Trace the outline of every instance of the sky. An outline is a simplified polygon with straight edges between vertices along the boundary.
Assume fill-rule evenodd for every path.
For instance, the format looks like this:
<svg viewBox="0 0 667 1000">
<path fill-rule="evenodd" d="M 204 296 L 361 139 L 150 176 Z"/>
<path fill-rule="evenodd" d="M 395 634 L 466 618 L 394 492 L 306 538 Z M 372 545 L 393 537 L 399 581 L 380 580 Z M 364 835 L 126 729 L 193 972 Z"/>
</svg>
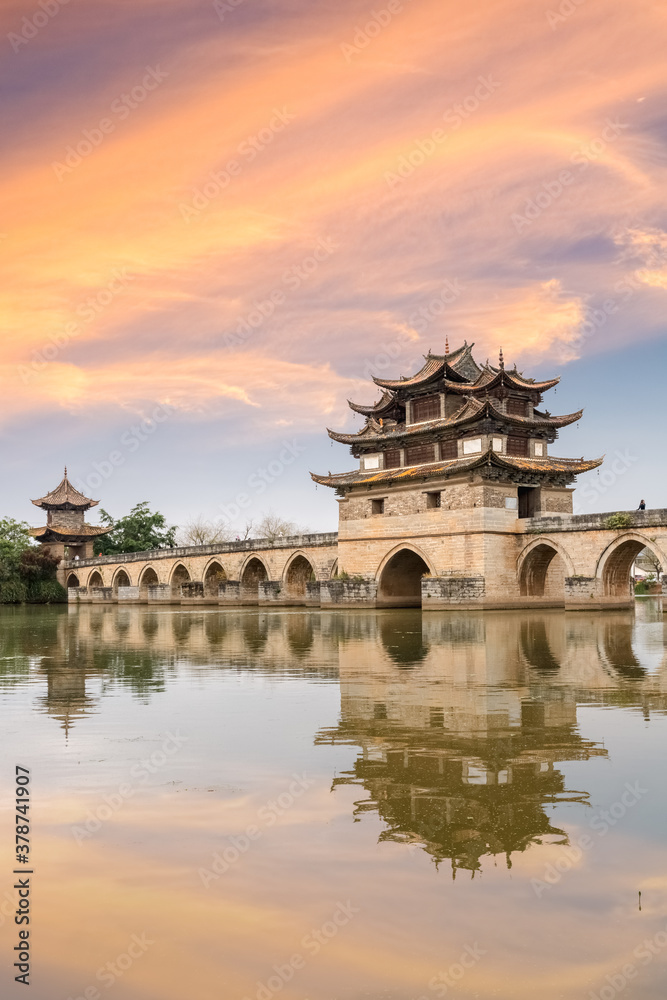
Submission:
<svg viewBox="0 0 667 1000">
<path fill-rule="evenodd" d="M 325 430 L 360 427 L 346 400 L 372 402 L 378 395 L 371 376 L 397 377 L 418 370 L 425 352 L 474 341 L 477 360 L 496 359 L 501 345 L 507 362 L 536 377 L 562 375 L 562 384 L 544 400 L 553 414 L 586 408 L 580 425 L 564 430 L 552 454 L 607 458 L 601 471 L 581 477 L 575 505 L 581 512 L 667 506 L 662 429 L 667 288 L 667 75 L 667 7 L 650 0 L 480 0 L 472 5 L 446 0 L 205 0 L 3 0 L 0 16 L 3 127 L 0 133 L 0 304 L 3 334 L 0 356 L 0 443 L 4 483 L 0 515 L 39 522 L 29 500 L 55 487 L 66 463 L 72 478 L 116 518 L 144 499 L 180 525 L 200 514 L 238 526 L 271 510 L 314 530 L 336 529 L 337 505 L 330 491 L 313 485 L 307 473 L 350 470 L 356 463 L 344 446 L 331 444 Z"/>
</svg>

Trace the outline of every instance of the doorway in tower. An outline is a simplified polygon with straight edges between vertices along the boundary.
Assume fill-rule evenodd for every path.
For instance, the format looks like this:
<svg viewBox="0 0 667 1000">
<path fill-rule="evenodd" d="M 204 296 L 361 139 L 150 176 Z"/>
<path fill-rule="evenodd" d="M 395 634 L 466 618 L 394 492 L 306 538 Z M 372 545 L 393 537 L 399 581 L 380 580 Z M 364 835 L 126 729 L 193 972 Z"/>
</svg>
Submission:
<svg viewBox="0 0 667 1000">
<path fill-rule="evenodd" d="M 539 497 L 540 491 L 539 487 L 518 487 L 518 518 L 530 518 L 536 515 L 540 508 L 539 501 Z"/>
<path fill-rule="evenodd" d="M 409 549 L 401 549 L 390 558 L 382 572 L 379 583 L 378 602 L 381 606 L 408 607 L 421 607 L 422 603 L 421 594 L 421 578 L 431 572 L 427 564 L 417 553 Z"/>
</svg>

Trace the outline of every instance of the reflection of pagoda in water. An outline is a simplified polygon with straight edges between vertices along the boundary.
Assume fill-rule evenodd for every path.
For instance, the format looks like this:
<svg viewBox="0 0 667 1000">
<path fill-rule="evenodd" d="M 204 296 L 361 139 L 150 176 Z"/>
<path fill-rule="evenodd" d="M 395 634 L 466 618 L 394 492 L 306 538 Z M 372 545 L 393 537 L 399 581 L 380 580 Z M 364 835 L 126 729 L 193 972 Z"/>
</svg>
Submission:
<svg viewBox="0 0 667 1000">
<path fill-rule="evenodd" d="M 379 840 L 420 844 L 438 864 L 448 858 L 454 871 L 481 869 L 484 855 L 504 855 L 511 866 L 511 855 L 543 840 L 565 841 L 566 833 L 551 824 L 549 809 L 558 802 L 587 802 L 587 792 L 568 788 L 560 765 L 607 754 L 605 750 L 579 735 L 575 708 L 588 684 L 609 694 L 611 659 L 624 666 L 613 680 L 618 684 L 634 674 L 624 665 L 635 658 L 630 641 L 631 623 L 616 642 L 604 619 L 540 615 L 476 615 L 408 620 L 404 614 L 401 621 L 389 616 L 381 620 L 376 643 L 343 642 L 340 647 L 341 724 L 318 735 L 317 742 L 355 744 L 361 750 L 352 768 L 335 779 L 332 786 L 351 785 L 365 789 L 367 796 L 355 803 L 355 819 L 373 812 L 387 825 Z M 637 688 L 627 690 L 634 705 L 638 703 Z M 571 624 L 578 632 L 579 643 L 567 632 Z M 663 693 L 657 701 L 664 711 Z"/>
</svg>

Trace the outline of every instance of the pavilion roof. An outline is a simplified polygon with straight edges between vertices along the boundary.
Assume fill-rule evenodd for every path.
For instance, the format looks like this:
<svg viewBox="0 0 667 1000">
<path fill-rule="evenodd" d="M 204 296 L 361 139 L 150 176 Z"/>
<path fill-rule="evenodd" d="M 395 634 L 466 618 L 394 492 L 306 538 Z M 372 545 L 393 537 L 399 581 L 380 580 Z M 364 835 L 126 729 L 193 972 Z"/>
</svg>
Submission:
<svg viewBox="0 0 667 1000">
<path fill-rule="evenodd" d="M 494 465 L 512 472 L 536 472 L 542 474 L 565 474 L 573 477 L 602 465 L 603 458 L 592 460 L 559 458 L 550 456 L 545 458 L 520 458 L 503 454 L 489 450 L 476 456 L 376 471 L 355 471 L 346 473 L 322 475 L 311 473 L 311 477 L 316 483 L 338 489 L 356 486 L 391 485 L 427 478 L 448 477 L 464 472 L 468 472 L 481 467 Z"/>
<path fill-rule="evenodd" d="M 36 506 L 43 508 L 72 508 L 87 509 L 98 504 L 100 502 L 86 497 L 72 486 L 68 478 L 66 466 L 64 476 L 58 486 L 52 491 L 39 499 L 30 501 Z"/>
<path fill-rule="evenodd" d="M 60 527 L 56 524 L 51 524 L 46 526 L 30 529 L 30 534 L 39 541 L 61 541 L 65 542 L 74 539 L 89 539 L 98 537 L 107 534 L 112 530 L 113 526 L 106 527 L 84 524 L 72 529 L 70 529 L 65 526 Z"/>
<path fill-rule="evenodd" d="M 570 414 L 559 416 L 552 416 L 537 412 L 531 417 L 517 416 L 502 412 L 491 397 L 482 401 L 469 397 L 459 411 L 445 418 L 440 418 L 415 424 L 394 424 L 384 425 L 372 417 L 368 419 L 366 425 L 358 432 L 350 434 L 338 433 L 328 428 L 328 434 L 332 440 L 349 445 L 374 443 L 385 444 L 400 439 L 428 434 L 434 431 L 446 430 L 472 424 L 486 417 L 490 417 L 495 420 L 532 430 L 556 430 L 575 422 L 581 418 L 583 410 Z"/>
</svg>

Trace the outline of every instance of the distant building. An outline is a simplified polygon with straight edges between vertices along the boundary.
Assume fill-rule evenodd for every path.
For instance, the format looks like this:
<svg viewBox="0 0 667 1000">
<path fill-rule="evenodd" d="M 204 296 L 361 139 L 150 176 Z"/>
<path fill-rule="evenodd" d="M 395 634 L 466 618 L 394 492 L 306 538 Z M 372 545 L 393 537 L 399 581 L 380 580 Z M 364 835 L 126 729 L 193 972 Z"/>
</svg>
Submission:
<svg viewBox="0 0 667 1000">
<path fill-rule="evenodd" d="M 86 497 L 72 486 L 67 477 L 66 467 L 62 481 L 53 491 L 41 498 L 31 502 L 36 506 L 47 511 L 47 523 L 45 527 L 31 529 L 31 534 L 48 549 L 56 557 L 65 559 L 89 558 L 94 555 L 94 540 L 110 531 L 112 527 L 99 527 L 88 525 L 85 521 L 85 512 L 100 502 Z"/>
</svg>

